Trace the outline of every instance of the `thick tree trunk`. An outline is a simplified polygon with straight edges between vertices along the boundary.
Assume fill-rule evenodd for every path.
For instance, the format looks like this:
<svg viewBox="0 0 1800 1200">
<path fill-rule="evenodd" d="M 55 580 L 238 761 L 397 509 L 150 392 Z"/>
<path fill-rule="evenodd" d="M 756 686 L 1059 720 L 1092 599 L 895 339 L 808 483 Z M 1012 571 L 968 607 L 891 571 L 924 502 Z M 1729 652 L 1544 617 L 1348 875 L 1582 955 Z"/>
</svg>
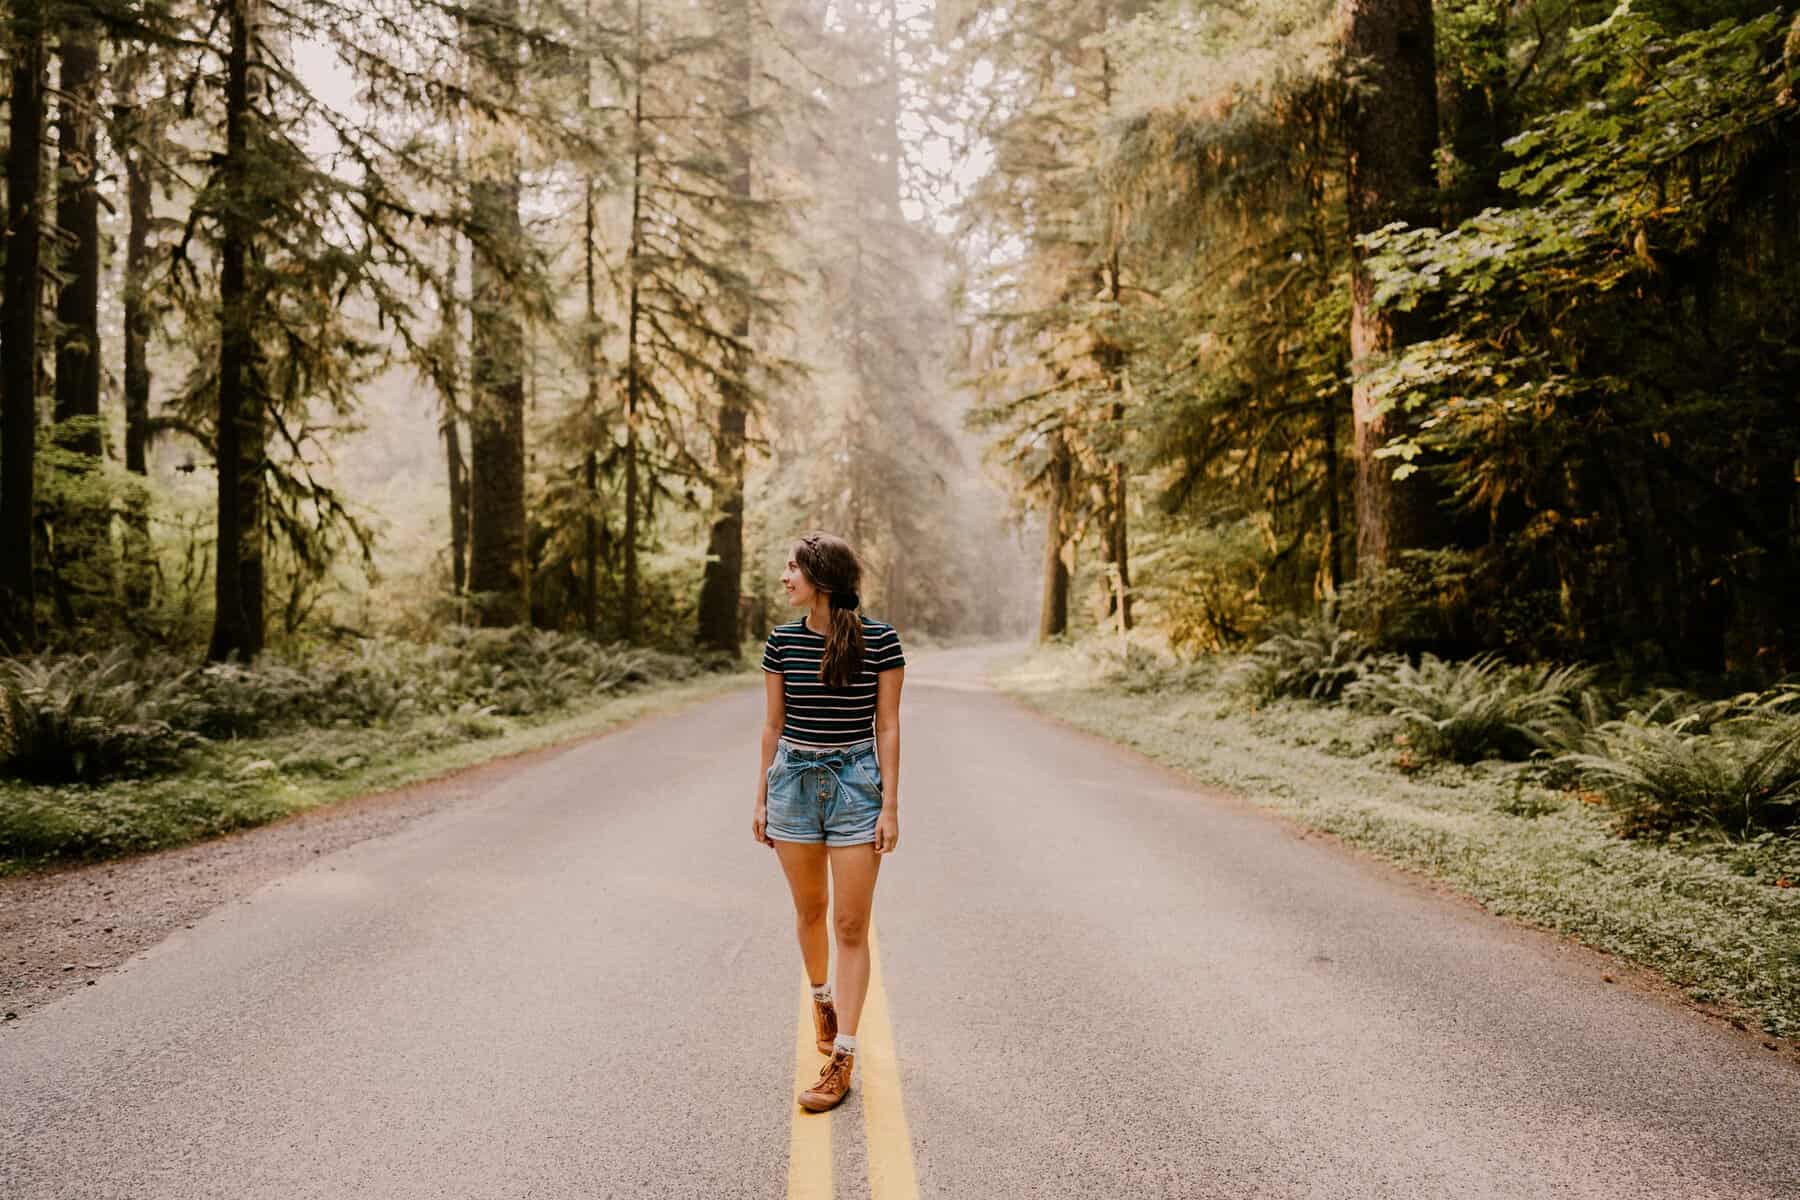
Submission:
<svg viewBox="0 0 1800 1200">
<path fill-rule="evenodd" d="M 470 402 L 471 504 L 469 587 L 479 603 L 481 625 L 510 626 L 526 621 L 529 610 L 529 577 L 526 569 L 524 405 L 524 330 L 518 297 L 509 278 L 508 258 L 522 253 L 524 237 L 519 208 L 521 195 L 520 166 L 514 140 L 505 130 L 488 130 L 470 140 L 472 218 L 482 233 L 473 246 L 471 286 Z M 518 19 L 517 0 L 491 0 L 482 6 L 493 21 L 475 34 L 481 46 L 481 68 L 493 74 L 495 86 L 509 96 L 515 84 L 513 61 L 517 38 L 511 31 Z"/>
<path fill-rule="evenodd" d="M 251 0 L 226 0 L 229 43 L 226 86 L 227 149 L 223 168 L 225 188 L 220 284 L 221 327 L 216 458 L 218 479 L 214 625 L 208 658 L 221 661 L 234 653 L 246 662 L 260 654 L 264 635 L 263 525 L 265 428 L 263 399 L 250 380 L 254 330 L 246 268 L 253 226 L 245 207 L 249 152 L 247 123 L 250 107 Z"/>
<path fill-rule="evenodd" d="M 60 99 L 57 125 L 58 143 L 57 224 L 64 235 L 74 240 L 72 251 L 62 264 L 65 281 L 58 291 L 56 310 L 59 328 L 55 356 L 55 419 L 91 418 L 79 433 L 64 440 L 69 450 L 98 459 L 103 449 L 98 419 L 100 369 L 98 327 L 99 256 L 98 197 L 95 187 L 97 43 L 91 26 L 73 23 L 65 29 L 60 49 Z"/>
<path fill-rule="evenodd" d="M 476 243 L 473 261 L 472 287 L 470 444 L 472 476 L 469 586 L 480 604 L 480 624 L 505 627 L 523 622 L 528 612 L 528 581 L 525 564 L 523 325 L 506 269 L 498 256 L 516 251 L 523 236 L 519 216 L 520 187 L 516 163 L 509 154 L 500 169 L 511 172 L 498 180 L 482 180 L 471 185 L 472 203 L 477 219 L 495 240 Z"/>
<path fill-rule="evenodd" d="M 14 0 L 11 21 L 11 81 L 7 183 L 7 212 L 4 293 L 0 300 L 0 456 L 0 651 L 21 651 L 36 642 L 33 537 L 36 412 L 36 351 L 40 233 L 39 205 L 46 63 L 42 0 Z"/>
<path fill-rule="evenodd" d="M 1039 641 L 1062 634 L 1067 628 L 1070 573 L 1063 557 L 1065 541 L 1064 516 L 1072 474 L 1072 461 L 1062 433 L 1058 431 L 1053 436 L 1046 514 L 1043 591 L 1040 612 Z"/>
<path fill-rule="evenodd" d="M 124 50 L 116 77 L 112 127 L 126 175 L 128 224 L 123 289 L 125 464 L 127 471 L 140 477 L 147 475 L 148 426 L 151 379 L 147 356 L 151 316 L 145 293 L 149 272 L 148 230 L 152 216 L 151 178 L 142 141 L 151 127 L 139 118 L 140 108 L 136 90 L 141 58 L 136 50 Z M 151 602 L 154 573 L 149 536 L 147 498 L 140 489 L 127 495 L 124 522 L 124 582 L 127 607 L 140 610 Z"/>
<path fill-rule="evenodd" d="M 735 655 L 739 648 L 741 595 L 742 591 L 746 402 L 740 380 L 747 365 L 751 315 L 747 297 L 738 297 L 731 331 L 740 348 L 731 352 L 728 363 L 731 376 L 722 382 L 715 438 L 715 480 L 713 488 L 717 509 L 711 529 L 698 613 L 698 644 Z M 748 0 L 730 0 L 726 7 L 723 33 L 733 50 L 727 72 L 734 92 L 732 119 L 726 133 L 728 159 L 732 166 L 732 194 L 747 207 L 738 215 L 739 231 L 736 248 L 740 264 L 748 269 L 750 249 L 747 208 L 752 190 L 749 113 L 751 98 L 752 55 Z"/>
<path fill-rule="evenodd" d="M 99 256 L 98 196 L 96 186 L 98 43 L 93 25 L 72 19 L 64 28 L 60 48 L 60 91 L 58 120 L 57 224 L 74 245 L 61 264 L 64 278 L 56 299 L 58 333 L 55 351 L 55 419 L 60 427 L 59 444 L 75 456 L 73 473 L 81 478 L 68 506 L 58 513 L 56 541 L 72 616 L 84 617 L 110 598 L 113 576 L 109 500 L 91 477 L 100 468 L 104 445 L 100 423 Z"/>
<path fill-rule="evenodd" d="M 1438 134 L 1432 0 L 1340 0 L 1339 17 L 1344 53 L 1370 86 L 1352 97 L 1347 115 L 1348 172 L 1346 192 L 1350 234 L 1359 236 L 1398 218 L 1425 225 L 1433 220 L 1433 160 Z M 1420 475 L 1395 483 L 1390 461 L 1373 458 L 1374 452 L 1406 427 L 1407 416 L 1393 407 L 1378 414 L 1368 383 L 1358 380 L 1353 389 L 1358 575 L 1365 577 L 1391 564 L 1398 551 L 1433 545 L 1441 522 L 1432 491 Z M 1363 251 L 1352 251 L 1350 353 L 1359 371 L 1369 356 L 1389 353 L 1419 337 L 1420 316 L 1376 309 Z"/>
</svg>

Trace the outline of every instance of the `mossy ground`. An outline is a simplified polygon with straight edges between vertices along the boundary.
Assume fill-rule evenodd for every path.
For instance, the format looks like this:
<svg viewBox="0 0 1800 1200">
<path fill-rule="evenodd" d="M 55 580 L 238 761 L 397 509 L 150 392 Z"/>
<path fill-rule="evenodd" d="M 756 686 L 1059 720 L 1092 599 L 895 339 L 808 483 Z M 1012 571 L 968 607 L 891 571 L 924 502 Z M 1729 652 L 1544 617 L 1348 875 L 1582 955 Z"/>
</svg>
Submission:
<svg viewBox="0 0 1800 1200">
<path fill-rule="evenodd" d="M 747 668 L 648 685 L 571 708 L 531 717 L 432 717 L 393 727 L 310 728 L 268 737 L 213 742 L 190 754 L 179 772 L 147 780 L 126 780 L 97 786 L 29 784 L 14 780 L 0 781 L 0 878 L 56 863 L 97 860 L 178 846 L 360 796 L 438 777 L 482 762 L 596 734 L 643 715 L 672 709 L 752 682 L 761 672 Z"/>
<path fill-rule="evenodd" d="M 1153 689 L 1134 691 L 1080 647 L 1050 644 L 994 666 L 993 683 L 1042 712 L 1132 747 L 1199 780 L 1298 819 L 1390 861 L 1426 871 L 1499 912 L 1556 930 L 1658 971 L 1696 1000 L 1739 1011 L 1775 1036 L 1800 1037 L 1800 839 L 1769 836 L 1753 844 L 1692 837 L 1659 843 L 1614 835 L 1612 815 L 1591 796 L 1539 787 L 1519 765 L 1416 763 L 1391 720 L 1355 714 L 1341 707 L 1286 700 L 1259 708 L 1219 683 L 1216 670 L 1191 669 Z"/>
</svg>

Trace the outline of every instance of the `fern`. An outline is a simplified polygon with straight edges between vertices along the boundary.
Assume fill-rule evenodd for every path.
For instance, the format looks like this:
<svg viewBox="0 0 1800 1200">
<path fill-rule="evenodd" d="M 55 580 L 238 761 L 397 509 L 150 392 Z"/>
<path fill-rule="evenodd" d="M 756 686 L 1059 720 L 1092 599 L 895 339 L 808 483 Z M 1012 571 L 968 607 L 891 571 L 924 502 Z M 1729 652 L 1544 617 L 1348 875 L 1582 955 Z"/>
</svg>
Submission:
<svg viewBox="0 0 1800 1200">
<path fill-rule="evenodd" d="M 5 743 L 0 746 L 0 768 L 18 777 L 43 782 L 92 782 L 123 775 L 145 774 L 170 767 L 199 739 L 193 732 L 177 728 L 165 715 L 180 708 L 181 675 L 159 681 L 140 678 L 138 657 L 127 647 L 117 647 L 103 655 L 38 656 L 0 660 L 0 707 L 4 708 Z"/>
<path fill-rule="evenodd" d="M 1584 786 L 1605 796 L 1621 816 L 1626 833 L 1663 833 L 1696 825 L 1725 836 L 1749 838 L 1758 830 L 1782 830 L 1800 824 L 1800 712 L 1800 690 L 1785 687 L 1713 702 L 1658 701 L 1647 708 L 1599 725 L 1583 740 L 1582 749 L 1560 756 L 1558 764 L 1574 772 Z"/>
<path fill-rule="evenodd" d="M 1574 706 L 1593 679 L 1592 669 L 1580 666 L 1511 667 L 1493 653 L 1452 664 L 1427 653 L 1416 667 L 1403 659 L 1384 660 L 1383 669 L 1368 671 L 1345 687 L 1345 700 L 1360 709 L 1392 714 L 1418 736 L 1417 750 L 1467 764 L 1487 758 L 1523 760 L 1539 749 L 1553 749 L 1574 737 L 1582 726 Z"/>
<path fill-rule="evenodd" d="M 1229 682 L 1264 700 L 1296 696 L 1317 701 L 1336 701 L 1373 659 L 1373 646 L 1355 630 L 1342 628 L 1329 618 L 1320 617 L 1309 620 L 1288 618 L 1276 625 L 1275 630 L 1226 675 Z"/>
</svg>

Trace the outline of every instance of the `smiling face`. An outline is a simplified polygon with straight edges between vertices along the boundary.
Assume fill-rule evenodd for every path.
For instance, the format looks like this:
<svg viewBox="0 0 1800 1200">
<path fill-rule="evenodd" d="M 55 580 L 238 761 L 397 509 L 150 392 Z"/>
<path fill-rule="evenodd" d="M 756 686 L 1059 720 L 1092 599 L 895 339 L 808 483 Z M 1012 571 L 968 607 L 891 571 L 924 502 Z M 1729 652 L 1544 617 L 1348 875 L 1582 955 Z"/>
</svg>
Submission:
<svg viewBox="0 0 1800 1200">
<path fill-rule="evenodd" d="M 817 591 L 800 568 L 794 556 L 794 548 L 790 548 L 790 554 L 781 578 L 789 603 L 794 606 L 809 607 L 813 604 Z"/>
</svg>

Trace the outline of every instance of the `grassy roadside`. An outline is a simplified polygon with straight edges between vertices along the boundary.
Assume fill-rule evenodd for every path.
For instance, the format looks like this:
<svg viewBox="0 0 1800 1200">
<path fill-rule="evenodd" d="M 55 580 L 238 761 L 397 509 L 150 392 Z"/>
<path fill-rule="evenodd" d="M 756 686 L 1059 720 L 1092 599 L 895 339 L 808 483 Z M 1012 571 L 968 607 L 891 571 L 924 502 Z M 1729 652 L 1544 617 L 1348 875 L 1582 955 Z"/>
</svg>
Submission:
<svg viewBox="0 0 1800 1200">
<path fill-rule="evenodd" d="M 1135 693 L 1122 689 L 1081 649 L 1051 644 L 994 666 L 992 683 L 1038 710 L 1141 751 L 1202 781 L 1298 819 L 1395 863 L 1424 870 L 1499 912 L 1565 933 L 1662 973 L 1694 999 L 1741 1012 L 1743 1020 L 1779 1037 L 1800 1037 L 1800 888 L 1774 886 L 1777 878 L 1800 877 L 1800 844 L 1791 839 L 1753 844 L 1678 839 L 1663 843 L 1614 837 L 1608 815 L 1575 795 L 1531 785 L 1508 763 L 1436 764 L 1405 772 L 1392 721 L 1296 700 L 1257 707 L 1216 685 L 1216 670 L 1200 667 L 1178 687 Z"/>
<path fill-rule="evenodd" d="M 437 718 L 414 721 L 400 728 L 314 728 L 265 737 L 214 742 L 195 752 L 180 773 L 144 780 L 124 780 L 96 786 L 28 784 L 0 779 L 0 846 L 23 848 L 9 856 L 0 852 L 0 877 L 20 875 L 50 864 L 96 860 L 174 847 L 361 796 L 435 778 L 480 763 L 598 734 L 638 717 L 671 711 L 754 682 L 761 672 L 749 668 L 645 686 L 574 708 L 528 717 Z"/>
</svg>

